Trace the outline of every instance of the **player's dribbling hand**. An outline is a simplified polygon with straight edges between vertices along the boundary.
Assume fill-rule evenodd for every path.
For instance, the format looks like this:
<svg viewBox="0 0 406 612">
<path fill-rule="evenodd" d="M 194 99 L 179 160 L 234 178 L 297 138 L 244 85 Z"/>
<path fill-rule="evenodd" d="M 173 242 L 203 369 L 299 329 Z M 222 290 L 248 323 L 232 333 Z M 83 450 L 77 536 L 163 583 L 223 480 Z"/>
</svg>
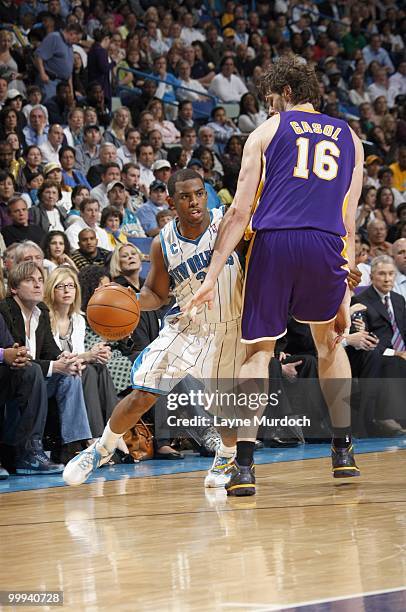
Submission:
<svg viewBox="0 0 406 612">
<path fill-rule="evenodd" d="M 214 305 L 215 291 L 215 287 L 214 283 L 205 279 L 202 284 L 202 285 L 193 297 L 185 306 L 182 311 L 182 316 L 189 316 L 194 323 L 197 314 L 201 306 L 207 303 L 208 305 L 208 309 L 212 310 Z"/>
</svg>

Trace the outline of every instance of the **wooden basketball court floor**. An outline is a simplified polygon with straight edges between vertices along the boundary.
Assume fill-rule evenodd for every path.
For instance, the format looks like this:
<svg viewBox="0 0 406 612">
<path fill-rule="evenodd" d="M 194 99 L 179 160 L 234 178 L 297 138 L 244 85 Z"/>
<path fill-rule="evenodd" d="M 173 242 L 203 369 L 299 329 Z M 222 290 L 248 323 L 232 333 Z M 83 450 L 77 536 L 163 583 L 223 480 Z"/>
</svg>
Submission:
<svg viewBox="0 0 406 612">
<path fill-rule="evenodd" d="M 102 468 L 92 482 L 77 488 L 57 486 L 0 494 L 0 590 L 64 591 L 63 610 L 86 611 L 167 611 L 171 612 L 220 611 L 274 611 L 284 609 L 318 612 L 406 611 L 406 450 L 404 441 L 375 445 L 380 452 L 374 452 L 374 443 L 370 441 L 367 453 L 357 455 L 363 476 L 348 481 L 331 479 L 328 448 L 324 448 L 320 458 L 269 463 L 273 448 L 258 452 L 258 493 L 252 498 L 227 498 L 224 491 L 203 489 L 203 471 L 179 471 L 188 467 L 168 466 L 173 462 L 148 462 L 158 472 L 157 463 L 166 464 L 161 471 L 174 472 L 153 476 L 129 477 L 140 470 L 149 470 L 148 465 Z M 12 490 L 18 477 L 0 484 L 0 491 Z M 118 480 L 107 480 L 109 473 Z"/>
</svg>

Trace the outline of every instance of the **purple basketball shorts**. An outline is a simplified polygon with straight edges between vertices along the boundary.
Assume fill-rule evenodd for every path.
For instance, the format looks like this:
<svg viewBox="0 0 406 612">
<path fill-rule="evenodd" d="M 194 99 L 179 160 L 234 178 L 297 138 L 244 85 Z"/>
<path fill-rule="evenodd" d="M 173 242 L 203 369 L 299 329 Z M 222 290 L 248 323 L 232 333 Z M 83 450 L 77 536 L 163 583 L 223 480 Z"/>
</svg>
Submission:
<svg viewBox="0 0 406 612">
<path fill-rule="evenodd" d="M 292 315 L 297 321 L 307 323 L 325 323 L 334 319 L 345 294 L 348 269 L 343 267 L 348 263 L 342 254 L 345 246 L 344 240 L 337 235 L 322 231 L 310 229 L 286 229 L 288 230 L 260 231 L 256 233 L 247 264 L 242 319 L 242 340 L 246 342 L 277 339 L 286 333 L 288 315 Z"/>
</svg>

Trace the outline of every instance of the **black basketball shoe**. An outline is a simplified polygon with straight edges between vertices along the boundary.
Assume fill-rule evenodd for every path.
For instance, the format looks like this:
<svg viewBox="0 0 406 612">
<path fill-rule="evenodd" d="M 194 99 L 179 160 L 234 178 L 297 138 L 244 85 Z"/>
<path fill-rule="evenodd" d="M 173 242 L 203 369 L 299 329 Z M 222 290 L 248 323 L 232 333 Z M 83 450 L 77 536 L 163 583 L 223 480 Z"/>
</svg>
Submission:
<svg viewBox="0 0 406 612">
<path fill-rule="evenodd" d="M 332 445 L 331 449 L 332 467 L 333 478 L 342 478 L 355 477 L 360 475 L 360 471 L 355 462 L 354 455 L 353 446 L 351 443 L 349 447 L 338 448 Z"/>
<path fill-rule="evenodd" d="M 241 466 L 234 460 L 230 466 L 229 471 L 231 477 L 229 481 L 225 486 L 228 496 L 252 496 L 256 493 L 255 467 L 253 463 L 249 466 Z"/>
</svg>

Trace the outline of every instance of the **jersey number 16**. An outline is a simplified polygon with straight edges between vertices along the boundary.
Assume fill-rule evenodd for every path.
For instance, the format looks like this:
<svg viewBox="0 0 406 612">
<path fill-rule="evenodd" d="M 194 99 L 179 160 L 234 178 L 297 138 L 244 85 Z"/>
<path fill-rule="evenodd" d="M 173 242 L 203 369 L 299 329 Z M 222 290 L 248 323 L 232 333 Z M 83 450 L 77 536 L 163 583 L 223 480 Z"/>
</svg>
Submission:
<svg viewBox="0 0 406 612">
<path fill-rule="evenodd" d="M 337 176 L 338 170 L 338 165 L 335 158 L 340 157 L 340 150 L 335 143 L 325 140 L 319 142 L 315 145 L 313 166 L 312 171 L 318 177 L 323 180 L 331 181 Z M 308 163 L 309 153 L 309 146 L 310 142 L 308 138 L 304 137 L 299 137 L 296 141 L 296 145 L 298 149 L 297 160 L 296 165 L 293 171 L 293 176 L 304 179 L 309 179 L 309 173 Z"/>
</svg>

